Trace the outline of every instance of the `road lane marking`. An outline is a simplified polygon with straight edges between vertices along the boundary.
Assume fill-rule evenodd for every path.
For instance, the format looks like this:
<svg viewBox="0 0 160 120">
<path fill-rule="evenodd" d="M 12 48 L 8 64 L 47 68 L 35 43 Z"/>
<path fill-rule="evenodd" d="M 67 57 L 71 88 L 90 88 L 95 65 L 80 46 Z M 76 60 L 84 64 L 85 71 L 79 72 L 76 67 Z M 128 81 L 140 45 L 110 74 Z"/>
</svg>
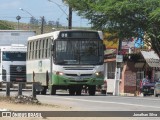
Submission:
<svg viewBox="0 0 160 120">
<path fill-rule="evenodd" d="M 130 98 L 138 100 L 143 100 L 141 99 L 145 100 L 156 101 L 160 101 L 160 99 L 159 98 L 155 98 L 143 97 L 139 96 L 141 97 L 136 97 L 122 96 L 106 96 L 111 98 L 112 97 L 118 97 L 118 99 L 130 99 Z"/>
<path fill-rule="evenodd" d="M 100 103 L 114 104 L 125 105 L 132 106 L 136 107 L 135 106 L 139 107 L 143 107 L 156 108 L 160 109 L 160 107 L 156 106 L 150 106 L 146 105 L 134 104 L 128 103 L 116 102 L 102 101 L 86 100 L 84 99 L 70 98 L 65 98 L 53 96 L 55 98 L 56 98 L 60 99 L 58 98 L 62 99 L 73 100 L 78 101 L 87 102 Z"/>
</svg>

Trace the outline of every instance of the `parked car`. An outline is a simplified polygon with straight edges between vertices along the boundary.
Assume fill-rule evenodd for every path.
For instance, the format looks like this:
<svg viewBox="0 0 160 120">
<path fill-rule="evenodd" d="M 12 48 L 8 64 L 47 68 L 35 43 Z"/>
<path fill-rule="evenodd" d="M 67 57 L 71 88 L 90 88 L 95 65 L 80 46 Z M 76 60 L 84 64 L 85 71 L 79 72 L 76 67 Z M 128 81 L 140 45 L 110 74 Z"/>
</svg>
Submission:
<svg viewBox="0 0 160 120">
<path fill-rule="evenodd" d="M 157 97 L 160 95 L 160 81 L 159 81 L 157 82 L 156 83 L 154 89 L 154 96 Z"/>
<path fill-rule="evenodd" d="M 154 92 L 155 82 L 150 82 L 148 79 L 144 78 L 141 82 L 140 88 L 142 93 L 143 93 L 143 96 L 150 95 L 154 95 Z"/>
</svg>

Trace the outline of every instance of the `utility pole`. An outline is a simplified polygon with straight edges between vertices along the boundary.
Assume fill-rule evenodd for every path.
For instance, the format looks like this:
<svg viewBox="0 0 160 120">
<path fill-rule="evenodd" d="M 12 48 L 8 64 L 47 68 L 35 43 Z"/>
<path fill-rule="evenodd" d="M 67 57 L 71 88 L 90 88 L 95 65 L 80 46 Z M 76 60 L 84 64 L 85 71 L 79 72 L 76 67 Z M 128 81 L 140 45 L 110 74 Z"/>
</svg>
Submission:
<svg viewBox="0 0 160 120">
<path fill-rule="evenodd" d="M 117 50 L 116 59 L 116 65 L 115 76 L 114 89 L 113 95 L 118 96 L 119 96 L 120 93 L 119 88 L 121 73 L 121 64 L 123 61 L 123 55 L 119 55 L 121 54 L 119 53 L 121 50 L 121 43 L 122 45 L 121 41 L 122 42 L 119 38 L 118 52 Z"/>
<path fill-rule="evenodd" d="M 72 7 L 69 6 L 69 10 L 68 21 L 68 29 L 72 29 Z"/>
<path fill-rule="evenodd" d="M 42 16 L 41 19 L 41 34 L 43 34 L 44 22 L 44 16 Z"/>
</svg>

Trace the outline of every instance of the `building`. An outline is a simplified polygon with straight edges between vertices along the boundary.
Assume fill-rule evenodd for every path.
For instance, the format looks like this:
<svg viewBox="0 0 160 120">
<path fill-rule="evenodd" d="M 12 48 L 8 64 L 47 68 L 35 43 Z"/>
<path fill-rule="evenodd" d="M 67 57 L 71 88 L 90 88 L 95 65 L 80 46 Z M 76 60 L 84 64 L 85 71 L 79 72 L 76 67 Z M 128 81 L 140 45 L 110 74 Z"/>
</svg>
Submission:
<svg viewBox="0 0 160 120">
<path fill-rule="evenodd" d="M 127 39 L 122 41 L 121 51 L 119 51 L 122 56 L 123 54 L 123 62 L 119 64 L 120 70 L 119 86 L 119 93 L 134 93 L 137 91 L 139 91 L 140 80 L 142 80 L 147 74 L 151 80 L 152 81 L 154 81 L 160 78 L 160 61 L 158 56 L 154 51 L 149 48 L 144 47 L 145 45 L 144 41 L 142 39 L 138 38 L 130 38 L 132 39 Z M 115 79 L 116 73 L 116 66 L 117 68 L 116 59 L 116 54 L 118 54 L 118 50 L 117 52 L 118 46 L 118 38 L 116 42 L 114 41 L 116 40 L 111 41 L 107 39 L 107 35 L 105 33 L 104 38 L 104 44 L 106 45 L 105 58 L 105 79 L 107 82 L 107 92 L 110 93 L 114 93 L 116 88 L 115 87 L 116 77 Z"/>
<path fill-rule="evenodd" d="M 27 45 L 27 41 L 28 37 L 34 36 L 36 34 L 35 31 L 21 30 L 0 30 L 0 46 L 4 46 L 8 45 L 6 46 L 13 44 L 20 44 Z"/>
</svg>

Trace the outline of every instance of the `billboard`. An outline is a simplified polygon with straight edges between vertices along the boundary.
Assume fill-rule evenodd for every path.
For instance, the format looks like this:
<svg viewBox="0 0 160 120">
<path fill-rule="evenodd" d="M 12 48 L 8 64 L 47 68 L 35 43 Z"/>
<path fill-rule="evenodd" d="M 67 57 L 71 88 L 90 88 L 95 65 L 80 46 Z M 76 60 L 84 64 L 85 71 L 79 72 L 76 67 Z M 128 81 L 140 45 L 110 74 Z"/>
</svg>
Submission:
<svg viewBox="0 0 160 120">
<path fill-rule="evenodd" d="M 105 52 L 104 50 L 105 58 L 110 58 L 115 57 L 118 49 L 119 42 L 118 38 L 115 38 L 111 39 L 112 35 L 111 33 L 106 32 L 105 34 L 104 32 L 104 37 L 103 42 L 106 48 Z"/>
</svg>

